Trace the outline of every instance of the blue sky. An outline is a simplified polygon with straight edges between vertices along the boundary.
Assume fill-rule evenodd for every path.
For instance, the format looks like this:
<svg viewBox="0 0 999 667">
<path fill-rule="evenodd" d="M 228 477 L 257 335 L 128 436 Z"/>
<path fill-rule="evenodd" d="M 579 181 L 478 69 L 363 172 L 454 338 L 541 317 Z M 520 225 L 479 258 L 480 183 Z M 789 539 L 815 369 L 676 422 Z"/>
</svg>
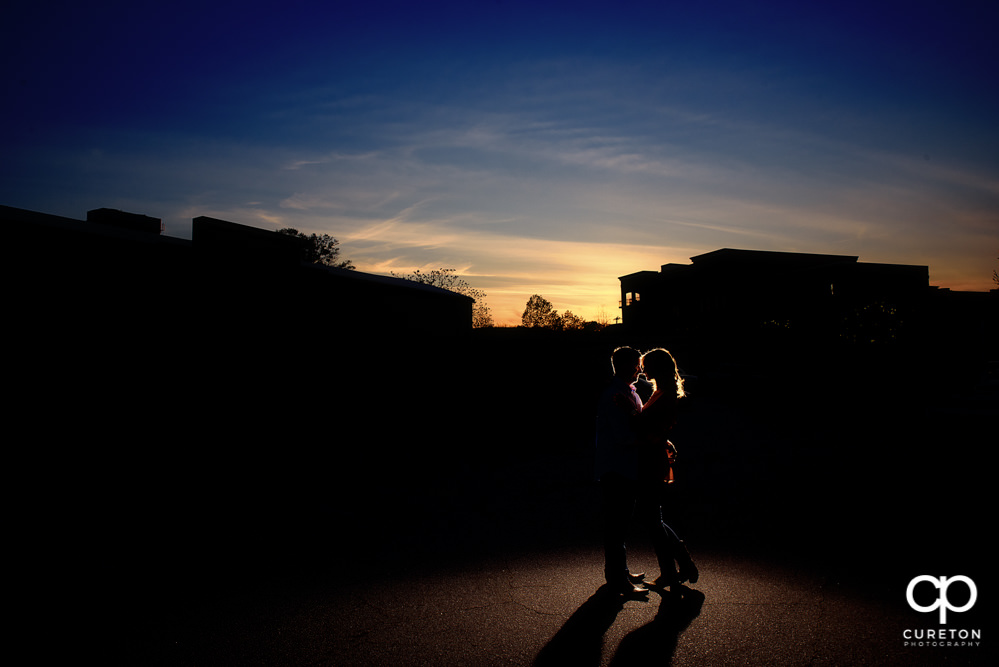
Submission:
<svg viewBox="0 0 999 667">
<path fill-rule="evenodd" d="M 725 247 L 859 255 L 862 261 L 929 265 L 931 284 L 958 289 L 989 289 L 999 253 L 999 46 L 999 5 L 993 2 L 577 2 L 185 2 L 49 3 L 16 1 L 3 11 L 0 203 L 80 218 L 91 208 L 113 207 L 163 218 L 168 236 L 190 237 L 190 219 L 204 214 L 271 230 L 286 226 L 335 236 L 359 269 L 383 274 L 452 266 L 483 291 L 498 323 L 516 323 L 529 295 L 537 293 L 585 318 L 617 315 L 618 276 Z"/>
</svg>

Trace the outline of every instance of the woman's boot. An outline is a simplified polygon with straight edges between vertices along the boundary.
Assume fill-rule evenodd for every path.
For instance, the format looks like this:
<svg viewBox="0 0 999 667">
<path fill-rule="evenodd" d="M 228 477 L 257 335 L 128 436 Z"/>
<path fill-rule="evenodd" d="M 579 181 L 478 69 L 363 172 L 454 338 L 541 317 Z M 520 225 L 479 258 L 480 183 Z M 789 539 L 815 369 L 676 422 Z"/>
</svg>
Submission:
<svg viewBox="0 0 999 667">
<path fill-rule="evenodd" d="M 696 566 L 692 560 L 684 542 L 678 541 L 675 547 L 676 559 L 679 569 L 679 579 L 681 583 L 685 581 L 692 583 L 696 583 L 699 577 L 699 574 Z"/>
</svg>

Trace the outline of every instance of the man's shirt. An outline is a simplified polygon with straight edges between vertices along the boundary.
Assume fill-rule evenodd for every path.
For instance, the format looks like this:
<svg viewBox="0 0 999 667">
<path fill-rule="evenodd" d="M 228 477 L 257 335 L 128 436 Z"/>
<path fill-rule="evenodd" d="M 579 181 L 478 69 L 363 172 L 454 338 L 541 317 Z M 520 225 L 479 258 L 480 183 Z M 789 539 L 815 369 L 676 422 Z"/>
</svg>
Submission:
<svg viewBox="0 0 999 667">
<path fill-rule="evenodd" d="M 638 470 L 638 454 L 636 444 L 636 435 L 631 424 L 631 415 L 642 410 L 642 402 L 633 385 L 615 377 L 602 395 L 598 404 L 596 434 L 596 475 L 598 480 L 608 473 L 617 473 L 629 479 L 636 479 Z"/>
</svg>

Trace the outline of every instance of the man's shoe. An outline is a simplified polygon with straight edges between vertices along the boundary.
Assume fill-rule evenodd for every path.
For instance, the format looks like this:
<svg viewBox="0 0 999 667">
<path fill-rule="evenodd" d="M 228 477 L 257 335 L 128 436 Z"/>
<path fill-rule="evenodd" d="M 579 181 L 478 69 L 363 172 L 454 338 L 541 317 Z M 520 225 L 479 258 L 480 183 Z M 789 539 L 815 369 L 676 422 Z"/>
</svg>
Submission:
<svg viewBox="0 0 999 667">
<path fill-rule="evenodd" d="M 627 577 L 630 582 L 634 584 L 645 584 L 645 573 L 643 572 L 641 573 L 628 573 Z"/>
<path fill-rule="evenodd" d="M 649 590 L 643 586 L 632 583 L 629 580 L 614 584 L 607 584 L 614 593 L 630 597 L 648 596 Z"/>
</svg>

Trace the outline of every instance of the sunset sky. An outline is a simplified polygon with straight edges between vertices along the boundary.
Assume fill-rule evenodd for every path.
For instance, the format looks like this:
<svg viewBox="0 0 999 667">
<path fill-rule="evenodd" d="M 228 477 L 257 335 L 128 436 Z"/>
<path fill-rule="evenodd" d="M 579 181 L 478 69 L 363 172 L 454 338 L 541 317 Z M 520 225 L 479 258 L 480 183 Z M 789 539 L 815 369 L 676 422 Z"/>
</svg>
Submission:
<svg viewBox="0 0 999 667">
<path fill-rule="evenodd" d="M 532 293 L 587 319 L 618 314 L 618 277 L 724 247 L 856 255 L 863 261 L 928 265 L 931 284 L 962 290 L 990 290 L 999 245 L 999 2 L 903 2 L 638 2 L 481 0 L 462 2 L 253 2 L 15 2 L 5 4 L 0 29 L 0 204 L 83 219 L 90 208 L 109 207 L 160 217 L 169 236 L 190 238 L 191 219 L 202 214 L 270 230 L 285 227 L 334 235 L 359 270 L 388 274 L 450 266 L 483 292 L 498 324 L 516 324 Z"/>
</svg>

